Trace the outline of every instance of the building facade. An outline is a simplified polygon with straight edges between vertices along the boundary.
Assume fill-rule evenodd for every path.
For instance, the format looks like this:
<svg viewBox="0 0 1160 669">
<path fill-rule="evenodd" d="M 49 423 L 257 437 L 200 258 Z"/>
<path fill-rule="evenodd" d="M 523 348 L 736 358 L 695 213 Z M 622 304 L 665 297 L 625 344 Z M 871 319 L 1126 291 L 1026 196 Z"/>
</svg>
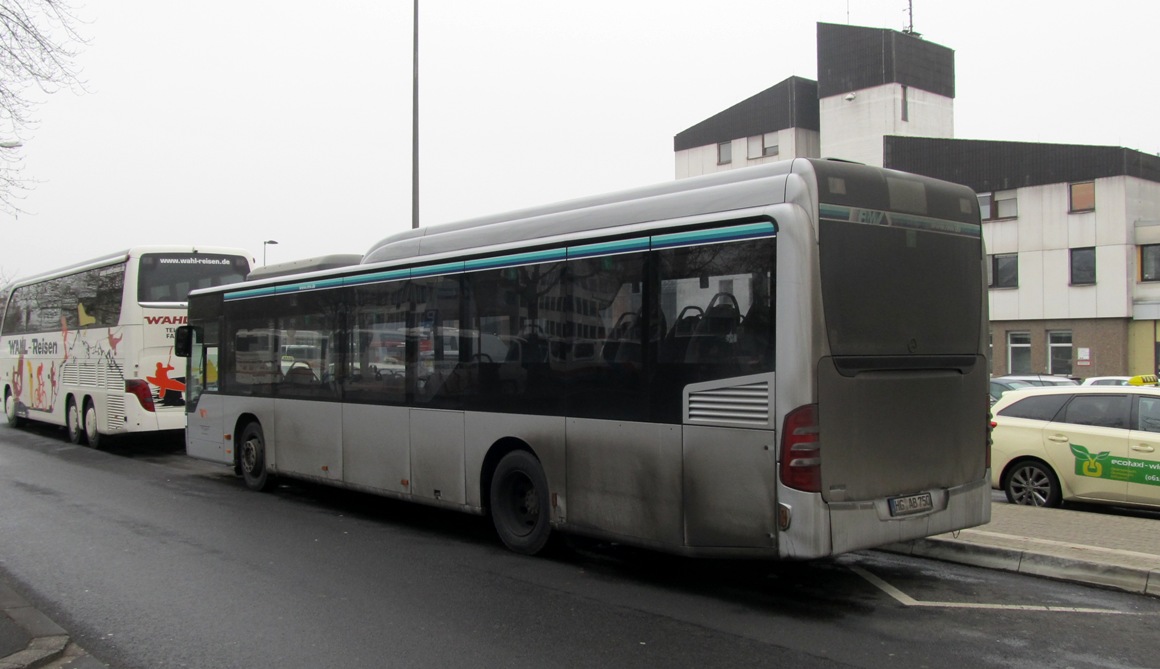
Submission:
<svg viewBox="0 0 1160 669">
<path fill-rule="evenodd" d="M 979 195 L 987 250 L 992 374 L 1057 374 L 1079 377 L 1156 373 L 1160 359 L 1160 157 L 1121 147 L 953 139 L 954 52 L 910 34 L 874 28 L 818 24 L 818 82 L 793 77 L 675 136 L 677 178 L 791 157 L 833 157 L 917 173 L 968 185 Z M 772 142 L 778 149 L 772 156 L 764 153 Z"/>
</svg>

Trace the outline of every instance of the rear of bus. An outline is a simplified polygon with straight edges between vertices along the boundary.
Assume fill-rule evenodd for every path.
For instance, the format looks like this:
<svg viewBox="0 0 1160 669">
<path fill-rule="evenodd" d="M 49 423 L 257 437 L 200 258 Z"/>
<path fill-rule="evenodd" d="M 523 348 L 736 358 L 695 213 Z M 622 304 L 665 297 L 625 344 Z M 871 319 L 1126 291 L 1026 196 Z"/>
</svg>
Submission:
<svg viewBox="0 0 1160 669">
<path fill-rule="evenodd" d="M 780 446 L 781 554 L 786 557 L 812 557 L 876 546 L 984 524 L 990 516 L 986 339 L 987 319 L 983 248 L 977 198 L 971 189 L 941 181 L 847 163 L 823 161 L 795 161 L 795 171 L 815 171 L 817 188 L 816 265 L 811 262 L 809 283 L 816 286 L 808 339 L 816 386 L 800 392 L 787 410 Z"/>
<path fill-rule="evenodd" d="M 168 250 L 142 253 L 136 261 L 137 277 L 126 277 L 127 282 L 134 281 L 140 318 L 124 318 L 123 323 L 139 323 L 139 328 L 125 328 L 124 337 L 139 340 L 126 343 L 136 356 L 136 364 L 126 356 L 126 390 L 131 397 L 126 399 L 126 420 L 129 431 L 185 429 L 185 361 L 173 355 L 174 334 L 177 327 L 186 324 L 188 295 L 191 290 L 241 282 L 246 278 L 250 268 L 249 260 L 244 251 L 232 249 L 193 250 L 186 251 Z"/>
</svg>

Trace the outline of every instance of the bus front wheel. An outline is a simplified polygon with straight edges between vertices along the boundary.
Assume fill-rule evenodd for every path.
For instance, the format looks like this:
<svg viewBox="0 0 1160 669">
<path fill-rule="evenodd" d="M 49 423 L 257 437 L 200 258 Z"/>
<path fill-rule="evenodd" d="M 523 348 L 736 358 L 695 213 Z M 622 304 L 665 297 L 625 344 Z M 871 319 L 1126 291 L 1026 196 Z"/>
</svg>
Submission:
<svg viewBox="0 0 1160 669">
<path fill-rule="evenodd" d="M 540 463 L 532 454 L 526 451 L 512 451 L 503 457 L 498 464 L 491 482 L 489 498 L 492 521 L 499 537 L 510 550 L 527 555 L 539 553 L 547 544 L 551 534 L 548 485 Z"/>
<path fill-rule="evenodd" d="M 98 418 L 95 404 L 91 398 L 86 398 L 84 405 L 83 422 L 84 433 L 89 446 L 94 449 L 98 449 L 101 447 L 102 437 L 98 429 Z"/>
<path fill-rule="evenodd" d="M 256 422 L 251 422 L 242 430 L 239 451 L 239 462 L 242 475 L 247 487 L 255 491 L 263 491 L 269 486 L 270 478 L 265 465 L 265 457 L 264 436 L 261 426 Z"/>
<path fill-rule="evenodd" d="M 81 415 L 74 398 L 68 397 L 66 408 L 66 427 L 69 441 L 74 444 L 81 444 L 84 438 L 84 432 L 81 425 Z"/>
</svg>

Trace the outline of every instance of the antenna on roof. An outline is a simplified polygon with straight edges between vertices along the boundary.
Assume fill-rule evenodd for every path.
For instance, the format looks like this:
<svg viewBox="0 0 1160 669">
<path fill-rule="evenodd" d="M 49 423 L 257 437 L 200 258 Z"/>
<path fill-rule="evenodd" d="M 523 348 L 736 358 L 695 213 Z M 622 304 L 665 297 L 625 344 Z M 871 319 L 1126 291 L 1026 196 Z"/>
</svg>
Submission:
<svg viewBox="0 0 1160 669">
<path fill-rule="evenodd" d="M 908 20 L 907 25 L 902 32 L 906 34 L 921 38 L 921 33 L 914 31 L 913 11 L 913 0 L 908 0 L 908 9 L 907 7 Z"/>
</svg>

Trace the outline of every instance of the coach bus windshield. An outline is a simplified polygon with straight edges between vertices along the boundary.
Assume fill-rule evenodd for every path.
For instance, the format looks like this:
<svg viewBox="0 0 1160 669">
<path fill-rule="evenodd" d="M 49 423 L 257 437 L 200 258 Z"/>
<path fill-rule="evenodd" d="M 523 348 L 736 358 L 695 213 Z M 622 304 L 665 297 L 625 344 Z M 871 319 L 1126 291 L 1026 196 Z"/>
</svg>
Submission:
<svg viewBox="0 0 1160 669">
<path fill-rule="evenodd" d="M 139 302 L 185 302 L 191 290 L 239 282 L 245 279 L 250 269 L 248 260 L 241 256 L 194 253 L 159 253 L 142 255 L 138 283 Z"/>
</svg>

